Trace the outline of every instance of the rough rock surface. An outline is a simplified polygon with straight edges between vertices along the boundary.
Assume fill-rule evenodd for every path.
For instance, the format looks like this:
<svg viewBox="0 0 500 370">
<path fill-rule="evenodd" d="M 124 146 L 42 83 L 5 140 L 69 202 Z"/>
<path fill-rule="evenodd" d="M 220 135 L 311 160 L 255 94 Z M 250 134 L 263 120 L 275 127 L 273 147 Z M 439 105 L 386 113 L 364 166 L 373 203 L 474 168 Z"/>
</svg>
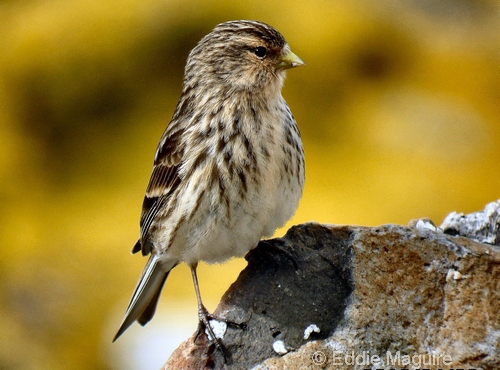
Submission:
<svg viewBox="0 0 500 370">
<path fill-rule="evenodd" d="M 222 339 L 226 355 L 225 362 L 221 353 L 208 343 L 205 335 L 188 338 L 172 355 L 163 369 L 366 369 L 370 368 L 417 369 L 447 369 L 451 368 L 500 369 L 500 247 L 477 242 L 464 237 L 446 235 L 440 229 L 412 228 L 393 225 L 374 227 L 329 226 L 311 223 L 292 227 L 283 238 L 263 241 L 247 255 L 248 265 L 223 297 L 215 314 L 237 323 L 246 323 L 244 328 L 229 325 Z"/>
<path fill-rule="evenodd" d="M 458 235 L 467 237 L 480 242 L 498 245 L 500 245 L 500 200 L 487 204 L 483 211 L 477 212 L 471 214 L 465 215 L 462 213 L 451 212 L 445 219 L 440 227 L 443 231 L 445 233 L 452 235 Z"/>
</svg>

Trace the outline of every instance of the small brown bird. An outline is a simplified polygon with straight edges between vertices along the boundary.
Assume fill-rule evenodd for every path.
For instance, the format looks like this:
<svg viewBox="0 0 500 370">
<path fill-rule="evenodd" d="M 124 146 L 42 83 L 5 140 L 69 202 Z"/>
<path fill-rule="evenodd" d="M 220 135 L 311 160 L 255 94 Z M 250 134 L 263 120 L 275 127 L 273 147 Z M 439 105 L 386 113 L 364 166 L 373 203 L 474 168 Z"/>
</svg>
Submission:
<svg viewBox="0 0 500 370">
<path fill-rule="evenodd" d="M 113 342 L 136 320 L 143 326 L 152 319 L 163 286 L 172 268 L 183 261 L 190 267 L 198 302 L 200 329 L 204 327 L 212 341 L 217 341 L 208 322 L 212 317 L 203 306 L 198 285 L 196 270 L 199 260 L 211 263 L 222 262 L 232 257 L 242 257 L 264 237 L 273 235 L 274 231 L 292 217 L 301 198 L 304 182 L 304 159 L 301 139 L 295 120 L 281 93 L 286 69 L 303 65 L 302 60 L 293 53 L 281 34 L 269 25 L 255 21 L 232 21 L 217 25 L 213 31 L 204 37 L 190 53 L 187 62 L 181 96 L 170 123 L 161 138 L 155 154 L 153 170 L 142 206 L 140 238 L 131 251 L 150 256 Z"/>
</svg>

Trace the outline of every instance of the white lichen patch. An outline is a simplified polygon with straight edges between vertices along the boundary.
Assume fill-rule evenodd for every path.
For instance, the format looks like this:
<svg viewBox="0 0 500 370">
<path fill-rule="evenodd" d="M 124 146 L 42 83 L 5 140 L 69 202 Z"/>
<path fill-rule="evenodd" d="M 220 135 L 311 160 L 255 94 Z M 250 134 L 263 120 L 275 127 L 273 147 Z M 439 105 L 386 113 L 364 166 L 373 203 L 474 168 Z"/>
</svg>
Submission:
<svg viewBox="0 0 500 370">
<path fill-rule="evenodd" d="M 432 231 L 436 231 L 436 227 L 430 222 L 426 220 L 420 219 L 420 221 L 419 219 L 415 225 L 415 228 L 420 229 L 427 229 Z"/>
<path fill-rule="evenodd" d="M 209 322 L 213 332 L 217 339 L 222 339 L 224 336 L 227 330 L 227 323 L 223 321 L 211 320 Z M 207 330 L 208 329 L 205 329 L 205 333 L 206 333 L 209 338 L 211 336 L 210 335 Z"/>
<path fill-rule="evenodd" d="M 286 347 L 284 342 L 282 340 L 278 340 L 273 343 L 273 350 L 277 353 L 281 355 L 288 353 L 288 351 Z"/>
<path fill-rule="evenodd" d="M 465 276 L 460 273 L 461 272 L 451 269 L 449 269 L 446 276 L 446 281 L 449 282 L 453 280 L 456 280 L 465 279 Z"/>
<path fill-rule="evenodd" d="M 304 334 L 304 340 L 310 339 L 309 338 L 312 332 L 319 333 L 320 333 L 320 330 L 318 326 L 314 324 L 311 324 L 305 329 Z"/>
</svg>

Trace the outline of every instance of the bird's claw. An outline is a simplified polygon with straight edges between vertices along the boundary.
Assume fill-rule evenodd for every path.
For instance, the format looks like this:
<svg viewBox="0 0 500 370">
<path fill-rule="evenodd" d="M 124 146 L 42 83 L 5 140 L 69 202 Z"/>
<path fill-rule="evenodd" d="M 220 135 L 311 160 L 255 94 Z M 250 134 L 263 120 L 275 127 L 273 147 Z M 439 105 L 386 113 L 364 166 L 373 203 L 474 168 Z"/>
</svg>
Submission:
<svg viewBox="0 0 500 370">
<path fill-rule="evenodd" d="M 210 344 L 213 344 L 220 352 L 224 358 L 224 361 L 227 362 L 226 351 L 219 337 L 215 334 L 210 321 L 216 321 L 225 323 L 225 324 L 243 329 L 246 327 L 246 323 L 237 323 L 220 317 L 209 313 L 204 307 L 200 307 L 198 313 L 199 321 L 198 326 L 194 340 L 195 342 L 200 335 L 200 334 L 205 333 Z"/>
<path fill-rule="evenodd" d="M 215 334 L 211 325 L 210 324 L 210 320 L 225 321 L 219 319 L 208 313 L 208 312 L 204 307 L 199 309 L 198 317 L 199 315 L 199 321 L 197 331 L 195 336 L 194 341 L 196 341 L 200 334 L 204 332 L 207 336 L 208 342 L 214 345 L 219 350 L 223 357 L 225 362 L 227 362 L 226 352 L 224 347 L 221 341 Z"/>
</svg>

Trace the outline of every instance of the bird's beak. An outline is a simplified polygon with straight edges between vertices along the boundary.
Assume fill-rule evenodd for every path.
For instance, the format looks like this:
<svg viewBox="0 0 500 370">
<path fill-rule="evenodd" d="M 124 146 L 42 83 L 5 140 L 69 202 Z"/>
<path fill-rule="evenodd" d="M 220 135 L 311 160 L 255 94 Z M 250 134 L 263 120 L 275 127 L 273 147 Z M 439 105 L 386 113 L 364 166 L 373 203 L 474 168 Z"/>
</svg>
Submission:
<svg viewBox="0 0 500 370">
<path fill-rule="evenodd" d="M 279 69 L 288 69 L 301 66 L 306 64 L 297 56 L 297 55 L 290 51 L 287 54 L 283 55 L 277 65 L 278 70 Z"/>
</svg>

